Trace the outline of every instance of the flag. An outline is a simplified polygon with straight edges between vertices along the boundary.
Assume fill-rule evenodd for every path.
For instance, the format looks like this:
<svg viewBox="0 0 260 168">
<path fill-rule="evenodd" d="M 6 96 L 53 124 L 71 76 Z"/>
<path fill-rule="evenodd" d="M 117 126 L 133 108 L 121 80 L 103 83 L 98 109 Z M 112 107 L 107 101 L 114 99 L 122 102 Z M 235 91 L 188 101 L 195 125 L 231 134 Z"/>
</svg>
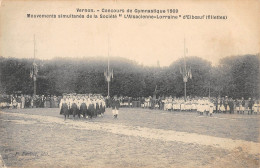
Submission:
<svg viewBox="0 0 260 168">
<path fill-rule="evenodd" d="M 36 64 L 35 69 L 35 74 L 36 76 L 38 72 L 38 68 Z"/>
<path fill-rule="evenodd" d="M 33 76 L 32 69 L 31 67 L 30 74 L 30 78 L 34 77 Z"/>
<path fill-rule="evenodd" d="M 189 78 L 192 79 L 192 75 L 191 68 L 189 70 Z"/>
<path fill-rule="evenodd" d="M 179 68 L 180 70 L 180 74 L 183 74 L 181 67 Z"/>
</svg>

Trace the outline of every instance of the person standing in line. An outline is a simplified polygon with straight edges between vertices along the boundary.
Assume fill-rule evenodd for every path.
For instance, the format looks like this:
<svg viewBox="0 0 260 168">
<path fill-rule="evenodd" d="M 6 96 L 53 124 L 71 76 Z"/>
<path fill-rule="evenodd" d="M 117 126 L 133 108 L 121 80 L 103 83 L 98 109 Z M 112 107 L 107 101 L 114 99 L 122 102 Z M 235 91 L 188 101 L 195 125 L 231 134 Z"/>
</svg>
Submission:
<svg viewBox="0 0 260 168">
<path fill-rule="evenodd" d="M 13 108 L 15 108 L 16 109 L 18 105 L 18 100 L 17 102 L 18 98 L 16 94 L 13 98 L 13 100 L 12 105 L 13 103 Z"/>
<path fill-rule="evenodd" d="M 107 107 L 110 108 L 111 106 L 112 101 L 110 96 L 107 97 L 108 103 Z"/>
<path fill-rule="evenodd" d="M 80 116 L 78 112 L 78 108 L 77 103 L 78 103 L 76 97 L 73 97 L 72 101 L 71 102 L 71 106 L 73 117 L 74 121 L 75 119 L 75 117 L 77 114 L 80 119 Z"/>
<path fill-rule="evenodd" d="M 19 96 L 18 95 L 16 101 L 17 99 L 17 109 L 21 109 L 21 97 Z"/>
<path fill-rule="evenodd" d="M 206 110 L 204 110 L 207 116 L 208 116 L 210 109 L 210 105 L 208 100 L 205 100 L 204 103 L 204 109 Z"/>
<path fill-rule="evenodd" d="M 235 108 L 234 108 L 237 114 L 239 114 L 240 108 L 240 103 L 238 99 L 236 99 L 234 103 L 235 104 Z"/>
<path fill-rule="evenodd" d="M 40 103 L 39 107 L 42 108 L 44 108 L 46 105 L 45 99 L 46 100 L 44 95 L 43 94 L 40 98 Z"/>
<path fill-rule="evenodd" d="M 213 100 L 214 104 L 214 110 L 212 110 L 216 113 L 218 113 L 218 97 L 214 98 L 214 102 Z"/>
<path fill-rule="evenodd" d="M 24 95 L 21 95 L 21 108 L 24 109 L 25 105 L 25 99 Z"/>
<path fill-rule="evenodd" d="M 35 97 L 31 96 L 30 101 L 30 107 L 33 108 L 34 108 L 35 100 L 34 102 L 34 98 Z"/>
<path fill-rule="evenodd" d="M 248 109 L 249 105 L 248 107 L 249 103 L 249 100 L 245 100 L 245 107 L 244 105 L 245 109 L 244 107 L 245 110 L 244 110 L 246 114 L 247 111 L 249 116 L 249 107 Z"/>
<path fill-rule="evenodd" d="M 60 114 L 62 115 L 63 113 L 64 117 L 64 122 L 66 119 L 66 117 L 69 118 L 69 109 L 68 105 L 69 101 L 70 100 L 66 99 L 66 96 L 62 96 L 64 97 L 61 99 L 59 104 L 60 108 Z"/>
<path fill-rule="evenodd" d="M 230 109 L 230 114 L 233 114 L 234 112 L 234 102 L 232 98 L 230 98 L 228 102 L 228 105 Z"/>
<path fill-rule="evenodd" d="M 241 105 L 241 109 L 240 107 L 241 114 L 244 114 L 245 108 L 245 101 L 243 97 L 242 96 Z"/>
<path fill-rule="evenodd" d="M 250 112 L 251 116 L 253 114 L 253 110 L 254 102 L 251 98 L 249 98 L 248 103 L 248 116 Z"/>
<path fill-rule="evenodd" d="M 211 117 L 212 117 L 214 110 L 214 106 L 215 106 L 213 102 L 209 101 L 209 113 Z"/>
<path fill-rule="evenodd" d="M 91 95 L 88 100 L 88 107 L 87 108 L 89 112 L 90 119 L 92 119 L 94 117 L 95 109 L 93 99 L 92 100 Z"/>
<path fill-rule="evenodd" d="M 229 112 L 228 111 L 228 96 L 225 96 L 224 101 L 225 113 Z"/>
<path fill-rule="evenodd" d="M 260 106 L 259 99 L 255 101 L 253 108 L 254 114 L 259 114 L 260 110 Z"/>
<path fill-rule="evenodd" d="M 27 95 L 25 97 L 25 104 L 24 108 L 29 108 L 30 106 L 30 97 L 31 96 Z"/>
<path fill-rule="evenodd" d="M 101 117 L 105 116 L 104 115 L 105 109 L 106 109 L 105 102 L 104 98 L 102 96 L 101 98 L 101 105 L 100 103 L 101 111 Z"/>
</svg>

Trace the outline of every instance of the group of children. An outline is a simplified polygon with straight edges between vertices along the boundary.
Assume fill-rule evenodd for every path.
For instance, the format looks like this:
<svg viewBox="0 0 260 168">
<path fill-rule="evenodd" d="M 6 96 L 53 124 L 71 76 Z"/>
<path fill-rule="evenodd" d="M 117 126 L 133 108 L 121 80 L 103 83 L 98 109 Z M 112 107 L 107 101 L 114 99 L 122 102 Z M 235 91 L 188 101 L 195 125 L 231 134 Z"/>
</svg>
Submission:
<svg viewBox="0 0 260 168">
<path fill-rule="evenodd" d="M 72 114 L 74 119 L 77 114 L 80 119 L 80 116 L 83 116 L 83 118 L 91 118 L 99 116 L 103 116 L 106 108 L 105 100 L 103 96 L 95 94 L 94 95 L 90 94 L 64 94 L 62 99 L 61 99 L 59 104 L 60 110 L 60 114 L 64 115 L 66 121 L 66 117 L 70 117 L 68 116 Z"/>
<path fill-rule="evenodd" d="M 80 118 L 81 116 L 84 118 L 91 118 L 99 116 L 103 117 L 107 104 L 106 106 L 105 98 L 99 94 L 64 94 L 62 99 L 61 99 L 59 104 L 60 110 L 60 114 L 64 116 L 65 120 L 70 116 L 68 115 L 73 115 L 74 120 L 76 115 Z M 112 107 L 112 111 L 114 118 L 117 118 L 119 113 L 120 103 L 116 96 L 111 100 L 110 106 Z"/>
<path fill-rule="evenodd" d="M 183 98 L 173 98 L 171 97 L 172 96 L 157 100 L 159 99 L 154 100 L 153 101 L 151 97 L 145 98 L 145 101 L 140 105 L 144 108 L 150 108 L 161 109 L 167 111 L 183 111 L 197 112 L 201 115 L 205 114 L 208 115 L 212 116 L 213 113 L 233 113 L 237 112 L 238 114 L 242 114 L 246 113 L 251 114 L 259 114 L 260 112 L 260 107 L 259 100 L 253 100 L 249 97 L 248 100 L 240 99 L 233 100 L 232 98 L 228 98 L 227 96 L 222 98 L 210 98 L 206 97 L 202 98 L 198 97 L 194 98 L 187 98 L 186 102 Z"/>
<path fill-rule="evenodd" d="M 202 115 L 205 113 L 207 115 L 213 116 L 212 115 L 214 111 L 214 103 L 207 98 L 193 99 L 188 99 L 186 102 L 185 100 L 180 98 L 178 99 L 174 99 L 170 97 L 168 97 L 164 100 L 162 100 L 164 107 L 163 109 L 167 111 L 187 111 L 192 112 L 190 111 L 197 112 L 201 115 Z"/>
</svg>

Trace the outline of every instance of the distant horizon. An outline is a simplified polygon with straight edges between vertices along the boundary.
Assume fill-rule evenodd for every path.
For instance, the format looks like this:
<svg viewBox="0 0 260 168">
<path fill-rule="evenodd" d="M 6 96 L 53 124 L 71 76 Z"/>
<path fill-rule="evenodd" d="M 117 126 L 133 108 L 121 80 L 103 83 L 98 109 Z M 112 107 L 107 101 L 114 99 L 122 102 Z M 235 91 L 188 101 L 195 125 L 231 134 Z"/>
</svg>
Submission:
<svg viewBox="0 0 260 168">
<path fill-rule="evenodd" d="M 37 58 L 36 56 L 36 60 L 44 61 L 47 60 L 64 59 L 69 59 L 67 60 L 75 59 L 88 60 L 95 59 L 100 60 L 107 61 L 108 57 L 106 56 L 97 56 L 79 57 L 68 57 L 56 56 L 58 57 L 44 58 Z M 256 56 L 260 54 L 258 53 L 254 54 L 245 54 L 233 55 L 225 56 L 218 60 L 217 64 L 213 64 L 213 62 L 204 58 L 197 56 L 186 56 L 186 58 L 195 58 L 197 57 L 202 59 L 203 60 L 210 62 L 213 67 L 217 67 L 219 65 L 219 61 L 224 58 L 231 57 L 236 57 L 250 55 Z M 137 60 L 132 60 L 132 59 L 121 56 L 109 56 L 109 58 L 113 59 L 118 58 L 126 60 L 137 64 L 145 67 L 158 67 L 156 61 L 156 65 L 146 65 L 141 62 L 135 61 Z M 7 58 L 10 59 L 25 59 L 32 60 L 35 58 L 31 57 L 27 57 L 21 58 L 23 57 L 10 57 L 0 56 L 1 57 Z M 179 58 L 169 63 L 169 65 L 165 65 L 165 66 L 160 65 L 160 61 L 158 59 L 160 67 L 168 67 L 174 63 L 175 62 L 184 58 L 182 57 Z"/>
</svg>

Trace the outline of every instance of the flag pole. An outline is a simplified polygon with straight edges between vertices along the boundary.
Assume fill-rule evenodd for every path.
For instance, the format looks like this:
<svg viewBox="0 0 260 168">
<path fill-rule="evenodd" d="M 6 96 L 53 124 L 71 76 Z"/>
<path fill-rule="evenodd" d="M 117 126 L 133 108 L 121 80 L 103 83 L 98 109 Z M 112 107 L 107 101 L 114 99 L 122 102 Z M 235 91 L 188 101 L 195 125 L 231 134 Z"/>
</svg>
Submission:
<svg viewBox="0 0 260 168">
<path fill-rule="evenodd" d="M 110 95 L 110 82 L 113 77 L 113 71 L 114 70 L 110 71 L 110 67 L 109 52 L 109 34 L 108 36 L 108 56 L 107 69 L 104 73 L 105 78 L 108 84 L 107 83 L 108 89 L 108 98 Z"/>
<path fill-rule="evenodd" d="M 35 53 L 36 55 L 35 51 L 36 53 L 35 42 L 35 33 L 34 35 L 34 54 L 33 69 L 33 75 L 34 89 L 33 96 L 36 96 L 36 64 L 35 60 L 36 56 Z"/>
<path fill-rule="evenodd" d="M 187 97 L 187 90 L 186 86 L 187 88 L 186 84 L 189 78 L 191 79 L 192 77 L 191 68 L 187 68 L 189 69 L 187 71 L 186 58 L 186 45 L 185 36 L 184 39 L 184 59 L 183 57 L 184 67 L 182 68 L 180 68 L 180 73 L 181 73 L 183 77 L 184 87 L 184 99 L 186 103 Z"/>
<path fill-rule="evenodd" d="M 108 37 L 108 74 L 110 72 L 109 67 L 109 34 Z M 107 80 L 108 84 L 108 98 L 110 95 L 110 87 L 109 82 L 110 84 L 110 80 L 111 79 Z M 109 78 L 110 78 L 110 77 L 109 76 Z"/>
<path fill-rule="evenodd" d="M 185 37 L 184 39 L 184 78 L 188 78 L 187 77 L 187 73 L 186 64 L 186 57 L 185 59 L 186 55 L 186 50 L 185 41 Z M 184 80 L 184 99 L 186 103 L 186 84 L 187 80 L 185 79 Z"/>
</svg>

